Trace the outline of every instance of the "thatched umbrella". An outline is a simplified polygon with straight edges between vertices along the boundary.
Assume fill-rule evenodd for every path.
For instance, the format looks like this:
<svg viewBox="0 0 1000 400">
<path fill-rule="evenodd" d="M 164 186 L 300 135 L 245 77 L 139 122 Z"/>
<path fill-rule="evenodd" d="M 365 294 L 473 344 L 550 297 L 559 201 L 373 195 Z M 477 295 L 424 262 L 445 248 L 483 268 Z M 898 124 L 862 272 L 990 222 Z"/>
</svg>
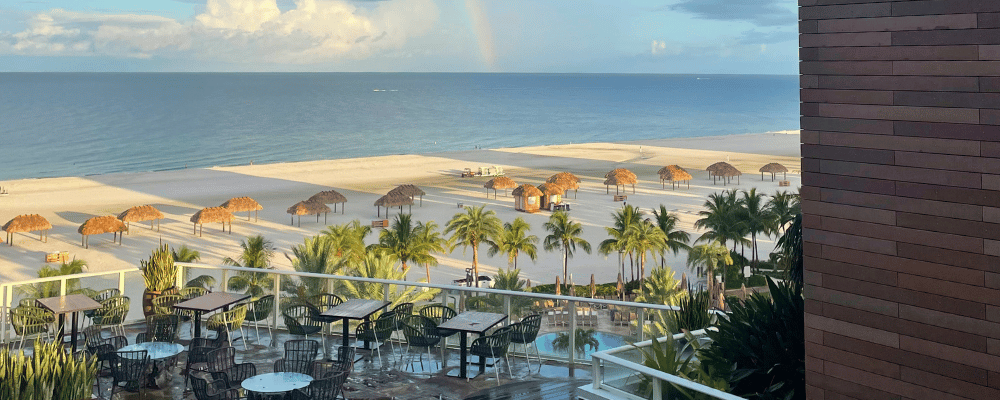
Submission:
<svg viewBox="0 0 1000 400">
<path fill-rule="evenodd" d="M 590 296 L 591 298 L 595 298 L 596 294 L 596 283 L 594 274 L 591 274 L 590 287 Z"/>
<path fill-rule="evenodd" d="M 555 183 L 567 189 L 567 190 L 572 189 L 574 190 L 574 198 L 576 198 L 578 193 L 579 185 L 581 181 L 578 177 L 571 173 L 567 172 L 560 172 L 549 177 L 546 181 L 548 183 Z"/>
<path fill-rule="evenodd" d="M 561 290 L 560 279 L 558 275 L 556 276 L 555 287 L 555 295 L 559 296 L 560 294 L 561 296 Z"/>
<path fill-rule="evenodd" d="M 387 218 L 388 216 L 388 208 L 397 206 L 400 207 L 400 213 L 402 213 L 402 205 L 409 205 L 412 212 L 413 198 L 397 192 L 397 193 L 390 192 L 377 200 L 372 204 L 378 207 L 377 212 L 378 216 L 381 216 L 381 207 L 387 207 Z"/>
<path fill-rule="evenodd" d="M 125 223 L 114 216 L 110 215 L 90 218 L 86 221 L 78 228 L 78 232 L 82 235 L 81 245 L 89 249 L 89 235 L 109 233 L 113 233 L 113 242 L 117 242 L 121 246 L 121 237 L 124 235 L 119 235 L 119 232 L 124 232 L 128 229 Z"/>
<path fill-rule="evenodd" d="M 7 234 L 7 240 L 10 246 L 13 246 L 13 234 L 17 232 L 28 232 L 39 231 L 40 241 L 47 242 L 48 230 L 52 229 L 52 225 L 43 217 L 37 214 L 31 214 L 29 215 L 19 215 L 6 223 L 2 228 Z"/>
<path fill-rule="evenodd" d="M 691 174 L 678 165 L 669 165 L 661 168 L 658 172 L 661 182 L 661 187 L 665 188 L 664 181 L 671 181 L 674 190 L 677 182 L 686 181 L 687 183 L 687 187 L 690 188 L 690 182 L 693 178 Z"/>
<path fill-rule="evenodd" d="M 513 180 L 509 178 L 504 176 L 499 176 L 501 177 L 496 177 L 488 181 L 484 186 L 487 190 L 487 199 L 488 197 L 488 190 L 494 190 L 495 198 L 497 198 L 497 190 L 501 189 L 505 190 L 505 197 L 507 194 L 507 190 L 512 189 L 517 187 L 517 184 Z"/>
<path fill-rule="evenodd" d="M 624 186 L 628 185 L 632 185 L 633 193 L 635 193 L 635 185 L 637 181 L 635 178 L 630 176 L 626 174 L 617 174 L 615 175 L 611 175 L 606 179 L 604 183 L 606 186 L 606 193 L 609 193 L 609 186 L 613 185 L 616 186 L 616 196 L 619 192 L 618 191 L 619 186 L 621 186 L 624 192 Z"/>
<path fill-rule="evenodd" d="M 713 184 L 715 184 L 715 177 L 719 176 L 718 172 L 727 166 L 731 167 L 731 165 L 726 162 L 718 162 L 711 165 L 706 168 L 710 175 L 713 179 Z"/>
<path fill-rule="evenodd" d="M 686 273 L 682 273 L 682 277 L 680 281 L 679 286 L 683 289 L 681 290 L 689 291 L 688 281 L 686 277 Z"/>
<path fill-rule="evenodd" d="M 249 197 L 236 197 L 224 202 L 220 207 L 227 209 L 232 213 L 241 212 L 248 212 L 248 220 L 249 222 L 251 210 L 255 213 L 255 223 L 257 220 L 257 212 L 263 208 L 257 201 Z"/>
<path fill-rule="evenodd" d="M 716 171 L 716 175 L 722 177 L 724 181 L 724 186 L 727 181 L 730 181 L 732 177 L 736 176 L 739 184 L 739 177 L 742 173 L 737 169 L 731 165 L 726 165 Z"/>
<path fill-rule="evenodd" d="M 637 176 L 631 171 L 627 169 L 623 168 L 617 168 L 613 170 L 606 173 L 605 178 L 612 177 L 610 176 L 617 175 L 623 175 L 631 177 L 633 179 L 637 179 Z"/>
<path fill-rule="evenodd" d="M 223 232 L 225 232 L 226 223 L 229 222 L 229 233 L 232 234 L 232 221 L 235 217 L 228 209 L 220 207 L 208 207 L 199 211 L 192 216 L 190 220 L 194 225 L 194 233 L 200 236 L 203 231 L 203 223 L 222 223 L 223 228 Z M 202 230 L 199 230 L 199 226 L 201 226 Z"/>
<path fill-rule="evenodd" d="M 150 205 L 144 205 L 142 206 L 135 206 L 119 214 L 118 219 L 125 223 L 127 228 L 129 228 L 131 222 L 135 222 L 150 221 L 150 229 L 153 229 L 153 225 L 155 220 L 157 231 L 159 231 L 159 221 L 164 218 L 164 215 L 154 207 Z M 129 231 L 126 228 L 126 233 Z"/>
<path fill-rule="evenodd" d="M 334 204 L 333 210 L 334 214 L 336 212 L 337 204 L 344 204 L 341 206 L 343 215 L 344 211 L 344 207 L 346 204 L 347 200 L 345 196 L 334 190 L 329 190 L 327 191 L 323 191 L 316 194 L 309 198 L 307 201 L 313 202 L 317 202 L 325 204 Z"/>
<path fill-rule="evenodd" d="M 624 287 L 623 278 L 621 273 L 618 273 L 617 281 L 617 285 L 616 287 L 619 299 L 619 300 L 624 299 Z"/>
<path fill-rule="evenodd" d="M 301 215 L 316 215 L 317 223 L 320 214 L 324 214 L 324 223 L 326 223 L 327 213 L 331 212 L 331 209 L 322 202 L 307 200 L 295 204 L 288 209 L 287 213 L 291 214 L 292 220 L 290 224 L 294 223 L 294 216 L 299 216 L 299 222 L 298 226 L 301 226 Z"/>
<path fill-rule="evenodd" d="M 786 174 L 788 170 L 786 167 L 778 163 L 769 163 L 760 168 L 759 172 L 760 170 L 762 177 L 762 182 L 764 177 L 764 173 L 770 173 L 772 176 L 772 183 L 775 178 L 775 173 L 783 173 L 783 179 L 787 178 Z"/>
<path fill-rule="evenodd" d="M 389 193 L 396 193 L 404 195 L 410 197 L 412 201 L 415 196 L 420 196 L 420 206 L 422 206 L 422 196 L 426 194 L 425 192 L 416 186 L 411 184 L 404 184 L 398 186 L 390 191 Z M 412 202 L 410 203 L 412 206 Z"/>
</svg>

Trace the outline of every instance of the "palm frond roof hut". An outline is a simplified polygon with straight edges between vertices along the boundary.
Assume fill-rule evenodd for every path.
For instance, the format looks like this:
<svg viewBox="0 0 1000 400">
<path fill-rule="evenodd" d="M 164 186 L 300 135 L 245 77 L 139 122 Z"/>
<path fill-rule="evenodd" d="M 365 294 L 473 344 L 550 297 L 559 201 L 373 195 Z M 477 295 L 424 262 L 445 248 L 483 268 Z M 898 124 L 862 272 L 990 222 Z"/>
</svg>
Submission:
<svg viewBox="0 0 1000 400">
<path fill-rule="evenodd" d="M 331 190 L 323 191 L 316 194 L 310 197 L 307 201 L 313 201 L 322 203 L 327 204 L 334 204 L 333 211 L 335 213 L 338 204 L 342 204 L 341 209 L 344 214 L 344 205 L 347 201 L 347 198 L 343 195 L 335 190 Z"/>
<path fill-rule="evenodd" d="M 522 184 L 511 192 L 512 196 L 527 197 L 540 197 L 543 193 L 539 189 L 532 185 L 528 184 Z"/>
<path fill-rule="evenodd" d="M 18 215 L 3 225 L 3 229 L 7 234 L 7 240 L 10 246 L 13 246 L 13 234 L 19 232 L 29 232 L 38 231 L 40 236 L 40 241 L 47 242 L 47 231 L 52 229 L 52 225 L 43 217 L 37 214 L 27 214 L 23 215 Z"/>
<path fill-rule="evenodd" d="M 737 177 L 738 183 L 739 185 L 739 177 L 743 173 L 733 166 L 728 164 L 718 169 L 714 173 L 715 175 L 723 178 L 725 184 L 726 181 L 731 180 L 732 177 Z"/>
<path fill-rule="evenodd" d="M 118 241 L 118 233 L 127 231 L 128 228 L 124 222 L 112 215 L 91 218 L 86 221 L 78 228 L 78 232 L 82 235 L 81 245 L 89 249 L 89 240 L 88 236 L 97 234 L 112 233 L 115 235 L 113 241 Z"/>
<path fill-rule="evenodd" d="M 159 221 L 163 219 L 164 215 L 152 205 L 144 205 L 140 206 L 131 207 L 118 215 L 118 219 L 125 223 L 127 228 L 130 227 L 130 222 L 137 222 L 150 221 L 151 227 L 150 225 L 151 230 L 153 226 L 153 221 L 157 221 L 157 230 L 159 230 Z"/>
<path fill-rule="evenodd" d="M 299 226 L 301 226 L 301 215 L 316 215 L 318 221 L 320 213 L 324 215 L 324 223 L 326 223 L 326 216 L 332 209 L 322 202 L 314 200 L 307 200 L 299 202 L 288 208 L 287 213 L 291 214 L 292 219 L 292 223 L 294 223 L 294 217 L 299 215 Z"/>
<path fill-rule="evenodd" d="M 249 220 L 251 211 L 255 212 L 263 209 L 263 207 L 255 200 L 249 197 L 237 197 L 229 199 L 219 206 L 226 209 L 232 213 L 241 212 L 248 212 L 248 222 Z"/>
<path fill-rule="evenodd" d="M 427 194 L 423 190 L 414 185 L 410 184 L 402 184 L 391 190 L 389 193 L 393 193 L 400 194 L 407 196 L 413 199 L 418 196 L 420 197 L 420 204 L 422 207 L 422 196 Z"/>
<path fill-rule="evenodd" d="M 607 173 L 605 183 L 606 186 L 606 193 L 608 193 L 608 187 L 612 185 L 616 186 L 616 195 L 618 192 L 618 187 L 621 186 L 624 191 L 624 186 L 631 185 L 633 189 L 633 193 L 635 193 L 635 185 L 637 181 L 636 175 L 627 170 L 620 169 Z M 618 170 L 620 172 L 613 173 Z"/>
<path fill-rule="evenodd" d="M 546 181 L 548 183 L 554 183 L 559 185 L 563 187 L 567 190 L 571 189 L 574 190 L 574 198 L 576 198 L 580 185 L 581 180 L 573 174 L 568 172 L 560 172 L 549 177 Z"/>
<path fill-rule="evenodd" d="M 760 168 L 759 172 L 761 172 L 762 180 L 763 180 L 764 173 L 771 173 L 773 182 L 776 173 L 783 173 L 783 178 L 786 178 L 787 176 L 788 169 L 784 166 L 778 163 L 768 163 Z"/>
<path fill-rule="evenodd" d="M 225 232 L 226 223 L 229 223 L 230 228 L 229 232 L 232 233 L 232 221 L 234 218 L 233 214 L 227 209 L 222 207 L 208 207 L 197 212 L 191 217 L 190 221 L 194 223 L 195 233 L 200 235 L 199 232 L 198 227 L 206 223 L 222 223 L 223 227 L 223 232 Z"/>
<path fill-rule="evenodd" d="M 496 199 L 497 195 L 497 191 L 501 189 L 505 190 L 505 196 L 508 189 L 512 189 L 517 187 L 517 184 L 512 179 L 505 176 L 498 176 L 500 177 L 495 177 L 486 182 L 483 187 L 487 189 L 487 198 L 488 196 L 488 191 L 493 189 Z"/>
<path fill-rule="evenodd" d="M 514 200 L 514 206 L 515 210 L 534 213 L 538 211 L 541 206 L 541 198 L 543 195 L 541 191 L 533 185 L 527 184 L 523 184 L 515 188 L 511 193 Z"/>
<path fill-rule="evenodd" d="M 381 216 L 381 207 L 386 207 L 388 217 L 388 208 L 400 206 L 400 212 L 402 212 L 402 206 L 409 205 L 412 211 L 413 198 L 398 192 L 393 192 L 391 191 L 377 200 L 372 204 L 378 207 L 378 215 Z"/>
<path fill-rule="evenodd" d="M 563 186 L 553 183 L 543 183 L 539 185 L 538 184 L 537 188 L 541 193 L 547 196 L 552 195 L 563 195 L 566 190 Z"/>
<path fill-rule="evenodd" d="M 661 168 L 658 172 L 661 182 L 661 187 L 665 188 L 664 181 L 670 181 L 672 184 L 672 188 L 676 188 L 676 183 L 686 181 L 689 189 L 690 185 L 690 182 L 693 178 L 691 174 L 678 165 L 671 165 Z"/>
</svg>

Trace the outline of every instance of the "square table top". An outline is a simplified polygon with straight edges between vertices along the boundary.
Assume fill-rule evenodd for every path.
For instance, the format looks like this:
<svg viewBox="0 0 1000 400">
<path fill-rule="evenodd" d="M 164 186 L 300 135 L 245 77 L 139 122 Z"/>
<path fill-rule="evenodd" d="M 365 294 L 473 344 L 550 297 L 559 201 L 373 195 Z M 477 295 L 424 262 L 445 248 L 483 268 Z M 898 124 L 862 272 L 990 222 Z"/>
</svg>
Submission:
<svg viewBox="0 0 1000 400">
<path fill-rule="evenodd" d="M 466 311 L 459 314 L 438 326 L 439 329 L 445 329 L 473 333 L 479 333 L 481 334 L 507 318 L 508 317 L 504 314 L 470 311 Z"/>
<path fill-rule="evenodd" d="M 337 318 L 356 319 L 363 319 L 368 317 L 377 311 L 391 304 L 390 302 L 381 300 L 357 299 L 350 299 L 340 304 L 330 308 L 319 315 Z"/>
<path fill-rule="evenodd" d="M 79 294 L 71 294 L 73 295 L 60 296 L 38 299 L 35 301 L 39 306 L 48 309 L 57 314 L 76 312 L 81 311 L 98 309 L 102 307 L 101 304 L 85 295 Z"/>
<path fill-rule="evenodd" d="M 204 312 L 208 312 L 228 306 L 252 297 L 248 294 L 240 294 L 224 292 L 212 292 L 201 296 L 175 304 L 173 308 Z"/>
</svg>

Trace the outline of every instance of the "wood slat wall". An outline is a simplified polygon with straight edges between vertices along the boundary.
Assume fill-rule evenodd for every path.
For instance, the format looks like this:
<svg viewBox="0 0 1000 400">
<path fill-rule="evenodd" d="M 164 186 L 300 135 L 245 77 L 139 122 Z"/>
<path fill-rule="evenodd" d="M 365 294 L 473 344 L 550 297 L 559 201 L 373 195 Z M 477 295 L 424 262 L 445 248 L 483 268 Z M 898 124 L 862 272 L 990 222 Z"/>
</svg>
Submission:
<svg viewBox="0 0 1000 400">
<path fill-rule="evenodd" d="M 804 244 L 805 260 L 807 397 L 811 399 L 1000 399 L 1000 108 L 1000 0 L 799 0 Z"/>
</svg>

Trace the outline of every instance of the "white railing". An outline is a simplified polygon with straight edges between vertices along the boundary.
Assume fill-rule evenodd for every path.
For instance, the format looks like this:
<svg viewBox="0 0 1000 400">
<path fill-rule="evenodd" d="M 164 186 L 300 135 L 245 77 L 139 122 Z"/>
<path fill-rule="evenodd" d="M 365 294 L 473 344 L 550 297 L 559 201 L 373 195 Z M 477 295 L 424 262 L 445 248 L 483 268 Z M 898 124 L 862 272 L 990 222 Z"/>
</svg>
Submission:
<svg viewBox="0 0 1000 400">
<path fill-rule="evenodd" d="M 593 379 L 592 385 L 580 387 L 579 396 L 588 400 L 608 400 L 613 399 L 634 400 L 663 399 L 662 389 L 666 383 L 723 400 L 744 400 L 743 398 L 647 366 L 642 363 L 643 354 L 638 349 L 649 347 L 653 342 L 650 340 L 593 353 L 591 366 Z M 644 378 L 650 381 L 651 397 L 638 393 L 639 382 Z M 704 330 L 690 332 L 698 341 L 708 339 Z M 670 346 L 685 338 L 685 334 L 681 333 L 673 336 Z"/>
</svg>

